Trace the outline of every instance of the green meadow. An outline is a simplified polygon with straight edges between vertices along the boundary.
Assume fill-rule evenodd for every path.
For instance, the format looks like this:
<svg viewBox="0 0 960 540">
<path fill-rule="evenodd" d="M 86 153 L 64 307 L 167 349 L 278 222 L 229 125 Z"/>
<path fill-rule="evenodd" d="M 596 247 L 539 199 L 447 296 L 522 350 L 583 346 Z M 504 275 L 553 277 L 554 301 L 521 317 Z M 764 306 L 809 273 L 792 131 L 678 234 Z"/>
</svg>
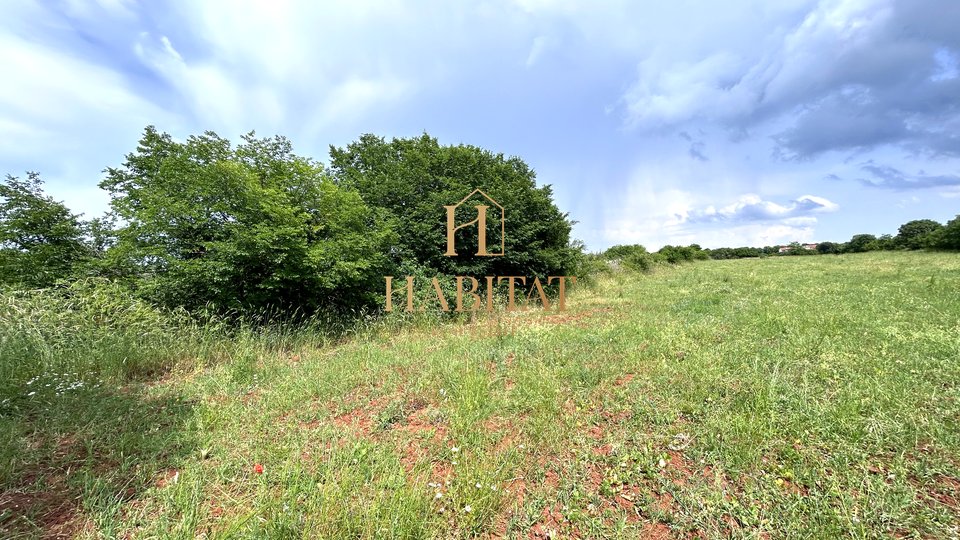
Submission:
<svg viewBox="0 0 960 540">
<path fill-rule="evenodd" d="M 582 282 L 569 296 L 567 311 L 498 312 L 471 320 L 381 318 L 336 335 L 308 327 L 232 328 L 160 312 L 94 289 L 52 299 L 41 293 L 8 293 L 0 299 L 0 538 L 20 538 L 944 538 L 960 537 L 960 257 L 951 253 L 873 252 L 830 256 L 701 261 L 642 273 L 619 269 Z"/>
</svg>

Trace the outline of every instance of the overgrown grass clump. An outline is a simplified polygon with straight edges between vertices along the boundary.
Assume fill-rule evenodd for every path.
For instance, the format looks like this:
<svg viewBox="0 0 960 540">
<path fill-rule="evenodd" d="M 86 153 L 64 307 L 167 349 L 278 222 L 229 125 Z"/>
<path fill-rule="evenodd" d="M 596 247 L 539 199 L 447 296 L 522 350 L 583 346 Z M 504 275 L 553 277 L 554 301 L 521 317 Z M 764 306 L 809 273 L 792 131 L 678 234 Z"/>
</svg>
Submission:
<svg viewBox="0 0 960 540">
<path fill-rule="evenodd" d="M 147 304 L 122 288 L 101 280 L 77 281 L 61 288 L 33 290 L 7 290 L 0 293 L 0 355 L 4 360 L 0 365 L 0 395 L 9 398 L 23 388 L 26 382 L 53 373 L 75 374 L 78 379 L 114 378 L 123 379 L 155 372 L 186 358 L 202 357 L 209 353 L 210 339 L 224 330 L 214 325 L 204 326 L 202 333 L 198 324 L 184 313 L 162 311 Z"/>
</svg>

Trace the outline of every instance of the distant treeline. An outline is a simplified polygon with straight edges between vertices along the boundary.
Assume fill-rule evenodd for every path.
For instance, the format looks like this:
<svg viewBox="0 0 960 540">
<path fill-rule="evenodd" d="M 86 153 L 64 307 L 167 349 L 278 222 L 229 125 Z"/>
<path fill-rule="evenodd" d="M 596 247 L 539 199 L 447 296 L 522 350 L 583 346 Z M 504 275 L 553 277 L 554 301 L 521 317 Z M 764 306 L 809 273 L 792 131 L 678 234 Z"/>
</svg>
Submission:
<svg viewBox="0 0 960 540">
<path fill-rule="evenodd" d="M 879 237 L 871 234 L 856 234 L 848 242 L 819 242 L 811 249 L 797 242 L 784 246 L 720 248 L 706 250 L 711 259 L 725 259 L 755 257 L 774 255 L 796 256 L 824 254 L 856 253 L 883 250 L 910 250 L 925 249 L 956 250 L 960 249 L 960 214 L 945 225 L 931 219 L 912 220 L 900 226 L 897 235 L 884 234 Z"/>
<path fill-rule="evenodd" d="M 705 249 L 696 244 L 685 246 L 665 246 L 656 252 L 650 253 L 641 245 L 616 245 L 595 256 L 608 261 L 616 261 L 630 267 L 645 271 L 660 263 L 676 264 L 687 261 L 713 259 L 733 259 L 772 256 L 799 256 L 825 254 L 855 253 L 880 250 L 914 250 L 921 249 L 960 250 L 960 214 L 945 225 L 930 219 L 914 220 L 901 225 L 896 236 L 888 235 L 856 234 L 847 242 L 824 242 L 806 245 L 794 242 L 788 245 L 757 247 L 724 247 L 712 249 Z"/>
</svg>

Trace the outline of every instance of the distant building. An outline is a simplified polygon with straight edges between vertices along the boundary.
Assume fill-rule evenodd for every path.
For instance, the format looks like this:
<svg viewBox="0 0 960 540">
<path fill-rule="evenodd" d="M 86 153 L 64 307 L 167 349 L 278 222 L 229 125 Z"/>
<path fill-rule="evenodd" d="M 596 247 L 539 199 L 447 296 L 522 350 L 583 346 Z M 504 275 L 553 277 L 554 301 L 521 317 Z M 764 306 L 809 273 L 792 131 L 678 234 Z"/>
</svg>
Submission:
<svg viewBox="0 0 960 540">
<path fill-rule="evenodd" d="M 800 245 L 803 249 L 810 250 L 816 250 L 819 243 L 805 243 Z M 784 246 L 778 246 L 778 253 L 786 253 L 792 250 L 792 245 L 788 245 Z"/>
</svg>

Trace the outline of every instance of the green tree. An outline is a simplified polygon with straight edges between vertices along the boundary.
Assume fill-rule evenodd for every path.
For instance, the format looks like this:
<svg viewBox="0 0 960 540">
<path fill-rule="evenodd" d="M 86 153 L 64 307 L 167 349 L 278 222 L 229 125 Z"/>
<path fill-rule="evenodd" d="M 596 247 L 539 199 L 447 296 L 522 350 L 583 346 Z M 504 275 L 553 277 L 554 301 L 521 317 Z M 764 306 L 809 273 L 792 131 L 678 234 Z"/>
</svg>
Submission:
<svg viewBox="0 0 960 540">
<path fill-rule="evenodd" d="M 847 244 L 846 250 L 853 253 L 864 252 L 875 249 L 877 240 L 876 236 L 869 234 L 858 234 L 853 236 Z"/>
<path fill-rule="evenodd" d="M 932 238 L 937 232 L 943 228 L 943 225 L 936 221 L 929 219 L 922 219 L 910 221 L 900 226 L 898 230 L 898 234 L 895 239 L 897 245 L 909 249 L 919 249 L 928 246 Z"/>
<path fill-rule="evenodd" d="M 112 218 L 122 224 L 107 241 L 107 266 L 115 273 L 126 278 L 147 297 L 162 304 L 194 309 L 209 303 L 221 310 L 243 311 L 272 308 L 308 314 L 321 309 L 349 310 L 379 302 L 384 254 L 393 234 L 384 219 L 365 205 L 357 193 L 337 186 L 319 164 L 293 154 L 289 141 L 282 137 L 259 139 L 250 132 L 237 147 L 211 132 L 178 142 L 148 126 L 136 151 L 128 155 L 122 166 L 108 169 L 101 186 L 111 194 Z"/>
<path fill-rule="evenodd" d="M 869 244 L 867 249 L 868 251 L 881 250 L 892 250 L 897 249 L 897 244 L 894 237 L 888 233 L 880 236 L 873 242 Z"/>
<path fill-rule="evenodd" d="M 62 203 L 55 200 L 43 192 L 43 183 L 38 173 L 29 172 L 25 180 L 8 175 L 0 185 L 0 282 L 31 288 L 47 287 L 74 274 L 83 262 L 89 259 L 91 252 L 85 241 L 85 224 Z"/>
<path fill-rule="evenodd" d="M 842 246 L 836 243 L 832 242 L 822 242 L 817 245 L 817 252 L 824 254 L 836 254 L 841 252 Z"/>
<path fill-rule="evenodd" d="M 392 251 L 393 261 L 397 268 L 421 267 L 428 274 L 487 276 L 492 275 L 543 276 L 568 275 L 576 270 L 583 248 L 569 238 L 573 222 L 554 204 L 550 185 L 537 186 L 534 171 L 519 157 L 507 157 L 470 145 L 443 146 L 427 134 L 414 138 L 395 138 L 389 141 L 369 134 L 343 148 L 331 147 L 331 167 L 340 186 L 359 191 L 366 203 L 387 213 L 396 224 L 399 238 Z M 479 256 L 470 248 L 457 249 L 458 256 L 446 256 L 446 206 L 455 204 L 476 189 L 481 189 L 504 208 L 504 256 L 489 257 Z M 457 232 L 457 245 L 477 246 L 476 229 L 470 226 Z M 458 209 L 458 223 L 465 223 L 477 217 L 471 200 Z M 498 227 L 490 227 L 487 241 L 499 251 L 501 238 Z M 490 224 L 499 223 L 499 214 L 490 202 L 491 207 Z"/>
<path fill-rule="evenodd" d="M 957 215 L 954 219 L 950 220 L 943 228 L 933 233 L 931 239 L 931 245 L 941 249 L 960 250 L 960 215 Z"/>
</svg>

